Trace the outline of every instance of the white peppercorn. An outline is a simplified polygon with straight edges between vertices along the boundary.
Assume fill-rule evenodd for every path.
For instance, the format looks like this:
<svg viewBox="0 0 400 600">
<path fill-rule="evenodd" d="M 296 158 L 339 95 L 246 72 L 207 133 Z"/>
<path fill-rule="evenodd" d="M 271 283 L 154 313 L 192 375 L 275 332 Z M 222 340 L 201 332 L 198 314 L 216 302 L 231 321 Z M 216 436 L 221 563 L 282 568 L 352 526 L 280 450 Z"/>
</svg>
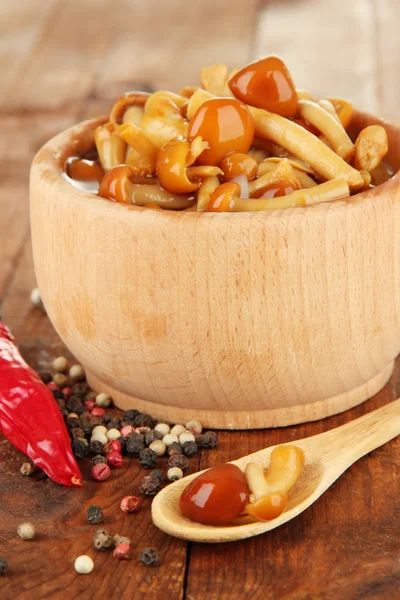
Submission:
<svg viewBox="0 0 400 600">
<path fill-rule="evenodd" d="M 99 432 L 91 435 L 91 443 L 94 442 L 100 442 L 103 446 L 107 444 L 109 440 L 108 439 L 104 433 Z"/>
<path fill-rule="evenodd" d="M 35 467 L 30 462 L 26 462 L 22 464 L 20 471 L 22 475 L 26 476 L 30 476 L 35 471 Z"/>
<path fill-rule="evenodd" d="M 118 439 L 121 435 L 120 431 L 119 430 L 115 428 L 112 428 L 108 430 L 106 434 L 107 439 L 110 441 Z"/>
<path fill-rule="evenodd" d="M 193 442 L 195 441 L 195 437 L 191 432 L 187 431 L 184 431 L 179 437 L 179 442 L 182 446 L 187 442 Z"/>
<path fill-rule="evenodd" d="M 178 438 L 177 436 L 170 433 L 169 433 L 165 435 L 164 434 L 163 440 L 162 440 L 167 447 L 171 446 L 174 442 L 178 443 Z"/>
<path fill-rule="evenodd" d="M 22 539 L 26 540 L 30 540 L 34 538 L 35 536 L 35 530 L 34 526 L 30 523 L 26 522 L 19 525 L 17 529 L 18 536 Z"/>
<path fill-rule="evenodd" d="M 31 300 L 32 305 L 39 308 L 43 308 L 43 304 L 40 291 L 38 287 L 32 289 L 30 298 Z"/>
<path fill-rule="evenodd" d="M 183 470 L 178 467 L 170 467 L 167 472 L 167 476 L 168 480 L 172 482 L 181 479 L 183 476 Z"/>
<path fill-rule="evenodd" d="M 164 423 L 159 423 L 154 427 L 155 431 L 159 431 L 163 436 L 167 435 L 170 431 L 170 428 L 168 424 Z"/>
<path fill-rule="evenodd" d="M 95 435 L 102 433 L 100 434 L 106 435 L 107 431 L 108 431 L 106 426 L 102 425 L 97 425 L 93 428 L 92 432 L 92 436 Z"/>
<path fill-rule="evenodd" d="M 179 424 L 177 424 L 171 429 L 170 433 L 173 435 L 175 435 L 179 438 L 180 435 L 186 431 L 186 429 L 183 425 Z"/>
<path fill-rule="evenodd" d="M 85 372 L 82 366 L 78 364 L 72 365 L 69 371 L 69 378 L 73 381 L 81 381 L 85 379 Z"/>
<path fill-rule="evenodd" d="M 102 408 L 108 408 L 111 404 L 111 398 L 108 394 L 104 393 L 98 393 L 95 399 L 97 406 L 101 407 Z"/>
<path fill-rule="evenodd" d="M 166 451 L 166 444 L 161 440 L 154 440 L 151 444 L 150 442 L 149 448 L 153 451 L 160 457 L 164 455 Z"/>
<path fill-rule="evenodd" d="M 74 564 L 75 570 L 80 574 L 88 574 L 93 571 L 94 565 L 93 560 L 88 556 L 86 555 L 82 555 L 78 557 L 77 557 Z"/>
<path fill-rule="evenodd" d="M 193 420 L 191 421 L 189 421 L 186 425 L 186 429 L 195 435 L 198 435 L 202 433 L 202 425 L 199 421 Z"/>
<path fill-rule="evenodd" d="M 68 360 L 67 358 L 63 356 L 58 356 L 60 357 L 55 358 L 52 363 L 52 370 L 57 373 L 63 373 L 67 372 L 68 368 Z"/>
<path fill-rule="evenodd" d="M 67 385 L 68 381 L 68 379 L 66 375 L 62 373 L 55 373 L 53 377 L 53 381 L 55 384 L 61 388 L 63 388 Z"/>
</svg>

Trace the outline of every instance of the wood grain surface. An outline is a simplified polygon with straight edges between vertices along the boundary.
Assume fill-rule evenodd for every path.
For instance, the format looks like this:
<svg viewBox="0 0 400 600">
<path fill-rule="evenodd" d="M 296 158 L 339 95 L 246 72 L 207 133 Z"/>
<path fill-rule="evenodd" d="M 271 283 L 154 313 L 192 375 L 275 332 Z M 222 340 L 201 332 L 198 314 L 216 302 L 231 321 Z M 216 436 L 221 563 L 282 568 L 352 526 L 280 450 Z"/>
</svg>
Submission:
<svg viewBox="0 0 400 600">
<path fill-rule="evenodd" d="M 113 97 L 128 89 L 174 88 L 197 81 L 199 66 L 213 62 L 228 62 L 232 67 L 268 52 L 284 55 L 300 88 L 353 98 L 358 107 L 395 120 L 398 116 L 400 37 L 397 30 L 400 12 L 398 0 L 275 0 L 271 1 L 157 0 L 1 0 L 0 5 L 0 223 L 0 284 L 1 316 L 14 331 L 24 356 L 32 366 L 43 368 L 54 356 L 66 352 L 44 313 L 30 306 L 29 293 L 35 282 L 30 248 L 27 186 L 30 161 L 38 148 L 51 136 L 79 120 L 104 113 Z M 118 511 L 118 499 L 128 491 L 136 489 L 141 476 L 135 461 L 128 463 L 103 486 L 88 482 L 80 492 L 63 489 L 46 480 L 21 478 L 18 470 L 24 458 L 5 441 L 0 441 L 0 554 L 9 558 L 10 574 L 0 581 L 1 600 L 55 598 L 114 598 L 261 599 L 321 600 L 330 599 L 376 600 L 398 598 L 400 579 L 400 517 L 398 500 L 400 473 L 400 442 L 398 438 L 356 463 L 317 503 L 297 519 L 268 534 L 242 542 L 214 546 L 190 544 L 165 536 L 153 528 L 147 508 L 129 518 Z M 282 429 L 248 432 L 221 432 L 219 448 L 201 455 L 201 468 L 233 459 L 271 445 L 323 432 L 393 400 L 400 393 L 400 364 L 382 392 L 358 408 L 320 422 Z M 106 554 L 94 553 L 90 546 L 93 527 L 85 523 L 84 508 L 93 501 L 104 507 L 108 528 L 132 535 L 136 559 L 120 564 Z M 141 547 L 151 545 L 160 549 L 161 566 L 148 570 L 136 560 Z M 91 576 L 78 576 L 72 568 L 75 557 L 87 551 L 95 558 L 96 566 Z M 25 519 L 34 522 L 39 533 L 36 541 L 24 542 L 16 538 L 16 526 Z"/>
</svg>

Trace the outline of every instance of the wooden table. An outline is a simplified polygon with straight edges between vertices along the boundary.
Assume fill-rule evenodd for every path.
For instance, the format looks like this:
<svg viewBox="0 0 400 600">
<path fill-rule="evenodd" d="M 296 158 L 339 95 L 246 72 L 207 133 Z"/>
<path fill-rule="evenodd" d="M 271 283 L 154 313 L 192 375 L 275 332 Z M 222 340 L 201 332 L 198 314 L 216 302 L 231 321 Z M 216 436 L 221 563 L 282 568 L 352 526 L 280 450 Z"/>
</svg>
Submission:
<svg viewBox="0 0 400 600">
<path fill-rule="evenodd" d="M 232 67 L 272 51 L 285 56 L 298 86 L 322 95 L 349 96 L 357 105 L 396 120 L 398 114 L 400 37 L 396 28 L 400 15 L 399 0 L 219 0 L 68 0 L 3 0 L 0 4 L 0 157 L 0 292 L 2 317 L 14 331 L 24 356 L 35 367 L 45 368 L 53 357 L 66 352 L 44 313 L 30 306 L 29 293 L 35 283 L 30 246 L 28 208 L 28 168 L 35 151 L 54 134 L 84 118 L 104 113 L 114 97 L 129 89 L 173 88 L 197 82 L 200 65 L 227 61 Z M 87 482 L 81 491 L 64 490 L 46 479 L 24 478 L 18 473 L 23 457 L 5 440 L 0 441 L 0 554 L 9 558 L 10 572 L 0 583 L 0 599 L 93 598 L 243 599 L 367 599 L 399 598 L 400 570 L 400 442 L 398 438 L 355 464 L 315 505 L 294 521 L 269 534 L 239 543 L 212 546 L 188 543 L 164 535 L 151 524 L 148 499 L 138 514 L 126 517 L 118 508 L 118 500 L 127 493 L 137 491 L 142 474 L 135 461 L 128 461 L 105 485 Z M 400 364 L 383 392 L 356 409 L 325 421 L 277 430 L 220 433 L 220 446 L 192 461 L 192 470 L 227 461 L 269 445 L 319 433 L 343 423 L 395 399 L 400 388 Z M 108 530 L 131 536 L 135 559 L 121 564 L 106 553 L 96 553 L 90 546 L 95 527 L 86 524 L 85 509 L 91 502 L 103 506 Z M 95 571 L 89 576 L 78 576 L 72 567 L 75 557 L 88 551 L 95 559 Z M 142 546 L 154 546 L 160 551 L 160 566 L 147 569 L 136 559 Z M 25 519 L 35 523 L 39 538 L 29 543 L 16 538 L 16 526 Z"/>
</svg>

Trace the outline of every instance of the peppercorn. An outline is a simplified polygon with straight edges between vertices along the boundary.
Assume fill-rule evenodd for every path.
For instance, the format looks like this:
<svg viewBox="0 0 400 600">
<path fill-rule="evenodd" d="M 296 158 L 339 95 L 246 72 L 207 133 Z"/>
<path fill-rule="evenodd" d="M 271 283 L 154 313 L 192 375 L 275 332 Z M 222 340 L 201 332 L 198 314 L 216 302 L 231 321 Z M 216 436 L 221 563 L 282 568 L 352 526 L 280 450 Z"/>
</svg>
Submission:
<svg viewBox="0 0 400 600">
<path fill-rule="evenodd" d="M 88 456 L 89 452 L 89 445 L 86 439 L 79 438 L 73 440 L 72 445 L 73 454 L 74 454 L 76 458 L 81 459 L 82 459 Z"/>
<path fill-rule="evenodd" d="M 124 544 L 131 545 L 131 541 L 130 538 L 116 534 L 113 538 L 113 543 L 116 548 L 119 544 Z"/>
<path fill-rule="evenodd" d="M 60 357 L 55 358 L 52 363 L 52 368 L 54 372 L 63 373 L 65 373 L 68 369 L 68 360 L 67 358 L 63 356 L 58 356 Z"/>
<path fill-rule="evenodd" d="M 89 556 L 85 555 L 80 555 L 82 556 L 77 557 L 75 561 L 74 566 L 75 570 L 80 574 L 88 574 L 93 571 L 94 565 L 93 561 Z"/>
<path fill-rule="evenodd" d="M 50 391 L 57 390 L 59 390 L 59 388 L 53 381 L 49 381 L 51 382 L 47 383 L 47 386 Z"/>
<path fill-rule="evenodd" d="M 168 424 L 164 423 L 158 423 L 154 428 L 154 430 L 159 432 L 162 436 L 163 437 L 168 434 L 170 433 L 170 427 Z"/>
<path fill-rule="evenodd" d="M 168 462 L 168 467 L 178 467 L 184 471 L 188 468 L 189 464 L 187 457 L 182 454 L 178 454 L 171 456 Z"/>
<path fill-rule="evenodd" d="M 98 440 L 94 439 L 96 440 L 91 440 L 90 445 L 90 452 L 94 454 L 95 455 L 103 454 L 104 444 Z"/>
<path fill-rule="evenodd" d="M 87 510 L 87 519 L 90 524 L 97 524 L 101 523 L 103 519 L 103 515 L 102 510 L 99 506 L 94 505 L 90 505 Z"/>
<path fill-rule="evenodd" d="M 144 439 L 140 434 L 132 433 L 126 439 L 126 451 L 127 455 L 131 457 L 138 458 L 141 452 L 144 448 Z"/>
<path fill-rule="evenodd" d="M 92 416 L 95 417 L 103 417 L 103 416 L 105 413 L 105 409 L 95 406 L 91 412 Z"/>
<path fill-rule="evenodd" d="M 110 469 L 108 465 L 99 463 L 92 467 L 91 472 L 92 479 L 99 482 L 104 481 L 109 477 L 110 473 Z"/>
<path fill-rule="evenodd" d="M 120 438 L 120 432 L 119 430 L 115 428 L 112 428 L 108 430 L 106 434 L 107 439 L 111 441 L 114 440 L 118 439 L 119 436 Z"/>
<path fill-rule="evenodd" d="M 181 424 L 177 424 L 173 426 L 170 432 L 172 435 L 176 435 L 179 439 L 179 437 L 182 433 L 186 432 L 186 428 L 182 425 Z"/>
<path fill-rule="evenodd" d="M 107 461 L 110 466 L 114 468 L 120 467 L 122 464 L 123 460 L 122 456 L 119 452 L 115 451 L 111 451 L 107 456 Z"/>
<path fill-rule="evenodd" d="M 146 446 L 150 446 L 150 445 L 153 441 L 162 440 L 163 435 L 158 431 L 156 430 L 151 430 L 145 433 L 145 444 Z"/>
<path fill-rule="evenodd" d="M 128 555 L 130 550 L 130 545 L 126 544 L 119 544 L 114 550 L 113 554 L 114 558 L 116 558 L 120 560 L 126 560 L 130 558 Z"/>
<path fill-rule="evenodd" d="M 120 505 L 120 507 L 122 511 L 129 514 L 137 511 L 139 507 L 140 502 L 138 497 L 134 496 L 126 496 L 121 500 Z"/>
<path fill-rule="evenodd" d="M 154 427 L 155 421 L 150 415 L 143 413 L 144 414 L 140 414 L 135 418 L 134 423 L 135 427 L 142 427 L 146 426 L 152 428 Z"/>
<path fill-rule="evenodd" d="M 67 403 L 67 408 L 72 412 L 74 412 L 78 414 L 82 414 L 86 410 L 80 397 L 74 394 L 73 394 L 68 398 Z"/>
<path fill-rule="evenodd" d="M 44 309 L 44 306 L 42 300 L 40 291 L 38 287 L 36 287 L 32 289 L 30 297 L 32 305 L 38 308 Z"/>
<path fill-rule="evenodd" d="M 141 550 L 140 555 L 140 560 L 144 565 L 149 566 L 155 565 L 158 561 L 158 552 L 156 549 L 150 548 L 145 548 Z"/>
<path fill-rule="evenodd" d="M 95 400 L 97 405 L 98 406 L 102 408 L 108 408 L 111 404 L 111 398 L 108 394 L 104 393 L 101 393 L 96 396 Z"/>
<path fill-rule="evenodd" d="M 158 478 L 147 475 L 142 478 L 140 485 L 140 490 L 143 494 L 151 496 L 156 495 L 161 489 L 161 482 Z"/>
<path fill-rule="evenodd" d="M 162 482 L 164 477 L 163 473 L 160 469 L 157 469 L 153 470 L 148 474 L 152 477 L 157 479 L 161 482 Z"/>
<path fill-rule="evenodd" d="M 85 432 L 79 427 L 75 427 L 77 428 L 72 428 L 70 432 L 72 439 L 80 439 L 78 438 L 84 439 L 85 437 Z"/>
<path fill-rule="evenodd" d="M 184 443 L 182 449 L 183 447 L 183 454 L 187 457 L 189 458 L 195 456 L 198 450 L 198 449 L 197 445 L 195 441 L 189 441 L 185 443 Z"/>
<path fill-rule="evenodd" d="M 210 431 L 200 436 L 200 447 L 207 448 L 213 448 L 217 446 L 219 441 L 218 435 L 213 431 Z M 199 444 L 196 438 L 196 442 Z"/>
<path fill-rule="evenodd" d="M 105 456 L 99 455 L 97 455 L 92 458 L 92 465 L 101 464 L 107 464 L 107 460 Z"/>
<path fill-rule="evenodd" d="M 20 471 L 22 475 L 26 476 L 30 476 L 35 470 L 35 468 L 33 464 L 29 462 L 24 462 L 21 467 Z"/>
<path fill-rule="evenodd" d="M 194 435 L 197 435 L 202 433 L 202 425 L 199 421 L 194 420 L 190 421 L 186 424 L 186 429 Z"/>
<path fill-rule="evenodd" d="M 177 436 L 170 433 L 167 434 L 163 436 L 163 441 L 167 447 L 171 446 L 174 442 L 177 443 L 178 443 L 178 438 Z"/>
<path fill-rule="evenodd" d="M 124 421 L 128 422 L 126 423 L 132 425 L 137 417 L 138 415 L 139 417 L 140 413 L 138 410 L 134 409 L 131 409 L 124 412 L 123 417 Z"/>
<path fill-rule="evenodd" d="M 62 392 L 65 398 L 69 398 L 72 393 L 72 389 L 69 387 L 64 387 L 62 390 Z"/>
<path fill-rule="evenodd" d="M 108 440 L 107 438 L 104 434 L 100 433 L 93 434 L 92 432 L 91 438 L 91 442 L 97 441 L 101 443 L 104 447 L 108 442 Z"/>
<path fill-rule="evenodd" d="M 53 382 L 58 386 L 61 388 L 65 387 L 68 382 L 68 378 L 62 373 L 56 373 L 53 377 Z"/>
<path fill-rule="evenodd" d="M 101 530 L 97 530 L 93 538 L 93 543 L 94 547 L 98 550 L 103 550 L 111 547 L 113 543 L 113 537 L 108 534 L 106 530 L 99 529 Z"/>
<path fill-rule="evenodd" d="M 84 399 L 87 400 L 95 400 L 97 393 L 95 391 L 91 390 L 92 391 L 87 392 Z"/>
<path fill-rule="evenodd" d="M 99 424 L 101 425 L 95 425 L 97 426 L 93 427 L 92 434 L 95 435 L 100 434 L 98 433 L 105 435 L 107 432 L 107 428 L 103 425 Z"/>
<path fill-rule="evenodd" d="M 67 417 L 67 422 L 68 426 L 72 429 L 80 426 L 80 420 L 77 414 L 71 412 Z"/>
<path fill-rule="evenodd" d="M 195 436 L 191 433 L 187 431 L 186 431 L 179 435 L 179 443 L 183 446 L 185 443 L 190 442 L 194 442 L 195 440 Z"/>
<path fill-rule="evenodd" d="M 65 398 L 64 394 L 61 390 L 57 389 L 54 389 L 56 390 L 52 390 L 52 393 L 55 399 L 58 400 L 63 400 L 64 402 Z"/>
<path fill-rule="evenodd" d="M 88 392 L 88 386 L 86 382 L 77 382 L 79 383 L 75 383 L 72 387 L 72 393 L 81 397 L 82 400 L 87 400 L 86 396 Z"/>
<path fill-rule="evenodd" d="M 155 467 L 157 458 L 159 456 L 154 451 L 149 448 L 144 448 L 140 453 L 139 458 L 139 462 L 143 468 L 147 469 L 151 469 Z"/>
<path fill-rule="evenodd" d="M 51 382 L 52 380 L 52 374 L 48 372 L 44 371 L 39 371 L 38 374 L 43 383 L 47 384 Z"/>
<path fill-rule="evenodd" d="M 8 565 L 7 560 L 3 557 L 0 556 L 0 576 L 6 574 L 8 570 Z"/>
<path fill-rule="evenodd" d="M 171 444 L 167 450 L 168 455 L 171 456 L 175 455 L 176 454 L 182 454 L 183 450 L 181 445 L 179 443 L 175 442 Z"/>
<path fill-rule="evenodd" d="M 120 430 L 121 426 L 121 419 L 115 416 L 114 416 L 108 421 L 107 425 L 107 429 L 109 430 L 114 429 Z"/>
<path fill-rule="evenodd" d="M 120 437 L 112 441 L 119 442 L 121 450 L 120 449 L 121 454 L 125 454 L 126 450 L 126 438 L 125 438 L 121 436 Z"/>
<path fill-rule="evenodd" d="M 119 441 L 117 440 L 113 440 L 108 442 L 107 443 L 104 447 L 103 450 L 106 455 L 113 451 L 121 453 L 121 445 Z"/>
<path fill-rule="evenodd" d="M 69 378 L 73 381 L 81 381 L 85 379 L 86 378 L 85 373 L 85 372 L 82 366 L 78 364 L 74 364 L 69 370 Z"/>
<path fill-rule="evenodd" d="M 96 404 L 94 400 L 88 399 L 89 400 L 84 400 L 84 404 L 87 410 L 90 412 L 95 408 Z"/>
<path fill-rule="evenodd" d="M 121 436 L 125 438 L 134 431 L 132 425 L 123 425 L 120 430 Z"/>
<path fill-rule="evenodd" d="M 19 537 L 24 540 L 30 540 L 34 538 L 35 536 L 35 530 L 34 526 L 30 523 L 23 523 L 18 526 L 17 531 Z"/>
<path fill-rule="evenodd" d="M 158 457 L 160 457 L 164 455 L 166 451 L 166 447 L 165 443 L 161 440 L 155 440 L 150 444 L 149 448 L 154 452 L 155 452 Z"/>
<path fill-rule="evenodd" d="M 167 472 L 167 476 L 168 480 L 172 482 L 181 479 L 183 476 L 183 470 L 178 467 L 171 467 Z"/>
</svg>

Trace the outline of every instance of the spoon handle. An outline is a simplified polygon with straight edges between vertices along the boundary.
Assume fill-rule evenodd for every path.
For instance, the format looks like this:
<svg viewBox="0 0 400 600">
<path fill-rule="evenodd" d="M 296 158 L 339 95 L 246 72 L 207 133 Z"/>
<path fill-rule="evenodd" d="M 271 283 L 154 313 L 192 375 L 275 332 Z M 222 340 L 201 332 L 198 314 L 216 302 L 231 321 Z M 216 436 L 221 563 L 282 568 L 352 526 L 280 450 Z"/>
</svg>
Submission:
<svg viewBox="0 0 400 600">
<path fill-rule="evenodd" d="M 314 437 L 316 447 L 324 456 L 325 460 L 337 463 L 339 458 L 348 466 L 363 456 L 386 443 L 400 434 L 400 398 L 378 409 L 339 427 Z"/>
</svg>

